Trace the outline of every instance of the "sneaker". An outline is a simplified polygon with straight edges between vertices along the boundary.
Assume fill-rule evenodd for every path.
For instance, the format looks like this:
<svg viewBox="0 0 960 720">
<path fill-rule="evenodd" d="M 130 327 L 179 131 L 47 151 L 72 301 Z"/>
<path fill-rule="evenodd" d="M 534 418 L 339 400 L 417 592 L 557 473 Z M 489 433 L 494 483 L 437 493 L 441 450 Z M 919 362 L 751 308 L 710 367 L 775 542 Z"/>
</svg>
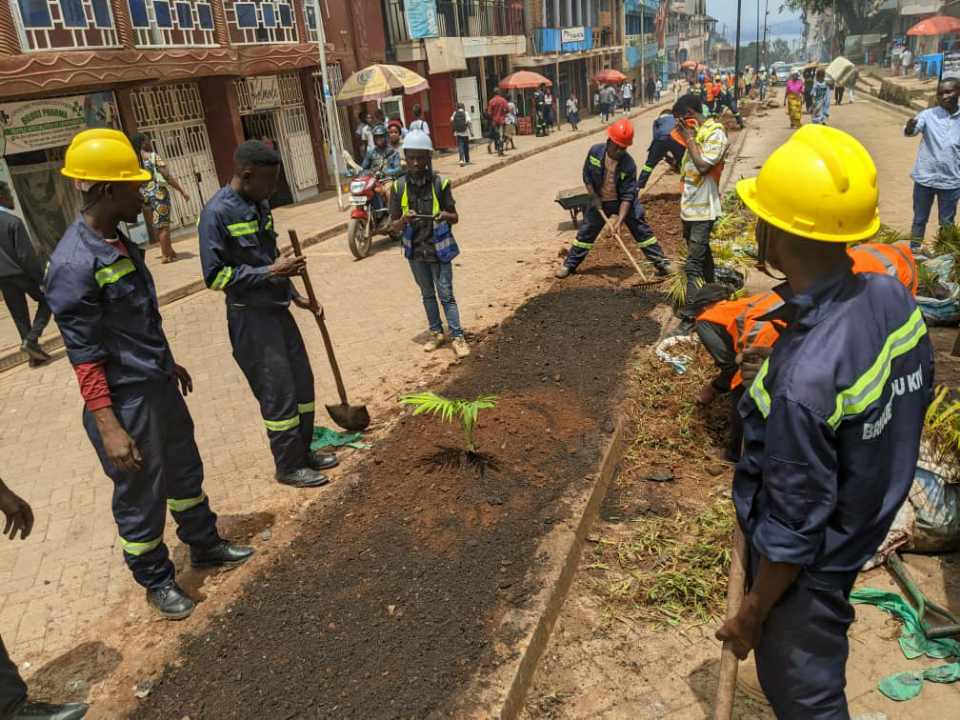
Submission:
<svg viewBox="0 0 960 720">
<path fill-rule="evenodd" d="M 441 332 L 434 332 L 428 342 L 424 344 L 423 349 L 426 352 L 432 352 L 436 350 L 444 344 L 445 340 L 444 334 Z"/>
<path fill-rule="evenodd" d="M 459 336 L 452 340 L 452 346 L 455 353 L 458 358 L 464 358 L 469 356 L 471 351 L 467 342 L 463 336 Z"/>
<path fill-rule="evenodd" d="M 564 279 L 570 276 L 574 272 L 571 268 L 565 265 L 564 264 L 555 274 L 556 279 Z"/>
</svg>

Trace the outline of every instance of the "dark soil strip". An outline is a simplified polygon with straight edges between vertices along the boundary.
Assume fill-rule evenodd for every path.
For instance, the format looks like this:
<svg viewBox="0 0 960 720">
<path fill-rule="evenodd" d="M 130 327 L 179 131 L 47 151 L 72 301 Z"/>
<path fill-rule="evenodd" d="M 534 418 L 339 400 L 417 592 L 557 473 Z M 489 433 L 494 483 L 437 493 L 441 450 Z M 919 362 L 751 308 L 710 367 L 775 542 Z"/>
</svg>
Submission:
<svg viewBox="0 0 960 720">
<path fill-rule="evenodd" d="M 493 393 L 501 397 L 498 407 L 481 415 L 477 438 L 482 451 L 496 460 L 481 477 L 472 470 L 425 468 L 422 457 L 460 442 L 458 430 L 427 417 L 408 418 L 372 450 L 339 506 L 308 510 L 300 537 L 249 583 L 244 594 L 202 633 L 185 640 L 178 663 L 167 667 L 151 695 L 131 717 L 172 719 L 267 718 L 440 718 L 460 715 L 463 691 L 478 672 L 491 669 L 516 638 L 492 637 L 506 608 L 525 605 L 534 589 L 538 543 L 568 511 L 563 499 L 587 484 L 598 463 L 629 354 L 636 344 L 654 341 L 660 328 L 646 317 L 658 297 L 618 287 L 603 275 L 583 274 L 528 302 L 483 341 L 439 391 L 457 398 Z M 623 264 L 616 248 L 598 248 L 588 262 L 602 266 Z"/>
</svg>

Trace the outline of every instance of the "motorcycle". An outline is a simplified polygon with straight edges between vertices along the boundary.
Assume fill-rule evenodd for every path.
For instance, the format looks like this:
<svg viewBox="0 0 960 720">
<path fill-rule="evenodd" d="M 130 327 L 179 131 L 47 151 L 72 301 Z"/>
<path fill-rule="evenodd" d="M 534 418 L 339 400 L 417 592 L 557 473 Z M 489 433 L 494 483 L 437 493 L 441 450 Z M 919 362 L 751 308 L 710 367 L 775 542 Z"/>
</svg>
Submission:
<svg viewBox="0 0 960 720">
<path fill-rule="evenodd" d="M 391 229 L 390 214 L 383 192 L 384 178 L 381 174 L 365 172 L 354 177 L 349 184 L 351 211 L 347 232 L 350 250 L 356 259 L 364 259 L 369 253 L 373 238 L 380 235 L 387 235 L 391 240 L 400 241 L 400 234 Z"/>
</svg>

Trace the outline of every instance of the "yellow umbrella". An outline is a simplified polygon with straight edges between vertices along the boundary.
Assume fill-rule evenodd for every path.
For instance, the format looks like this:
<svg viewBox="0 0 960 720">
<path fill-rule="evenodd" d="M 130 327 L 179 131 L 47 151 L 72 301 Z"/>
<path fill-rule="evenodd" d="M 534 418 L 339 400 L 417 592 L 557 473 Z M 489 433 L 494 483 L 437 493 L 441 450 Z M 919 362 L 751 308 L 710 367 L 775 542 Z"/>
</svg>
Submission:
<svg viewBox="0 0 960 720">
<path fill-rule="evenodd" d="M 337 104 L 342 105 L 356 104 L 392 96 L 399 90 L 407 94 L 414 94 L 429 89 L 429 84 L 422 76 L 402 66 L 379 64 L 375 64 L 356 72 L 347 79 L 337 97 Z"/>
</svg>

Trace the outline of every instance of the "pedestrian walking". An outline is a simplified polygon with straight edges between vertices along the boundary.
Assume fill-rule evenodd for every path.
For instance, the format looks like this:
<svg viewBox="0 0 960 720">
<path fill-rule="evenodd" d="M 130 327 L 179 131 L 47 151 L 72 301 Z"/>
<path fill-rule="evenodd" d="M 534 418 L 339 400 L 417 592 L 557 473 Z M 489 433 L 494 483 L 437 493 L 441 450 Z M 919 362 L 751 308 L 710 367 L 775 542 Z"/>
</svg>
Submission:
<svg viewBox="0 0 960 720">
<path fill-rule="evenodd" d="M 412 108 L 412 113 L 415 119 L 409 123 L 408 131 L 418 130 L 427 134 L 430 135 L 430 129 L 428 123 L 422 119 L 422 107 L 418 104 L 414 104 Z"/>
<path fill-rule="evenodd" d="M 615 91 L 611 85 L 603 85 L 600 90 L 600 105 L 602 122 L 608 122 L 613 112 L 615 101 Z"/>
<path fill-rule="evenodd" d="M 812 115 L 813 107 L 813 97 L 812 95 L 813 85 L 815 81 L 815 70 L 812 68 L 807 68 L 803 73 L 804 91 L 803 95 L 806 112 Z"/>
<path fill-rule="evenodd" d="M 655 100 L 658 104 L 661 100 L 662 92 L 663 88 L 663 84 L 662 79 L 658 77 L 655 83 Z"/>
<path fill-rule="evenodd" d="M 576 95 L 571 94 L 566 101 L 566 114 L 567 122 L 570 124 L 573 131 L 577 131 L 580 120 L 579 111 L 579 104 Z"/>
<path fill-rule="evenodd" d="M 176 584 L 174 567 L 162 537 L 168 508 L 178 526 L 177 536 L 190 547 L 190 563 L 195 567 L 233 567 L 247 561 L 254 550 L 229 543 L 219 535 L 216 516 L 203 489 L 203 465 L 195 442 L 193 421 L 183 397 L 194 389 L 188 370 L 177 364 L 164 334 L 154 282 L 141 250 L 120 233 L 119 224 L 135 222 L 143 204 L 140 185 L 151 180 L 126 136 L 116 130 L 96 129 L 77 133 L 67 150 L 62 175 L 75 180 L 82 194 L 82 213 L 68 228 L 51 257 L 46 274 L 46 296 L 57 323 L 84 400 L 83 425 L 107 476 L 114 482 L 113 510 L 124 558 L 136 581 L 145 588 L 148 603 L 165 619 L 179 620 L 191 615 L 196 603 Z"/>
<path fill-rule="evenodd" d="M 716 633 L 741 660 L 754 650 L 759 683 L 777 718 L 849 718 L 845 694 L 848 630 L 855 617 L 848 597 L 860 570 L 884 540 L 913 484 L 925 414 L 933 393 L 933 354 L 924 319 L 909 293 L 896 278 L 874 273 L 853 274 L 846 245 L 868 239 L 879 230 L 877 169 L 865 148 L 856 139 L 834 128 L 810 125 L 798 131 L 766 160 L 757 177 L 739 181 L 737 194 L 756 216 L 760 264 L 775 267 L 787 280 L 776 290 L 788 300 L 771 316 L 790 323 L 767 358 L 758 353 L 744 358 L 742 370 L 747 393 L 740 408 L 744 424 L 744 453 L 734 475 L 732 494 L 738 523 L 746 540 L 749 589 L 738 611 Z"/>
<path fill-rule="evenodd" d="M 516 105 L 512 100 L 508 100 L 507 105 L 508 110 L 504 124 L 504 141 L 505 145 L 509 145 L 509 149 L 515 149 L 515 138 L 517 134 L 517 126 L 518 110 Z"/>
<path fill-rule="evenodd" d="M 548 135 L 548 128 L 546 110 L 546 84 L 541 84 L 533 96 L 533 100 L 535 112 L 535 135 L 539 137 Z M 495 96 L 497 92 L 495 89 Z"/>
<path fill-rule="evenodd" d="M 652 76 L 646 79 L 644 100 L 647 104 L 653 102 L 655 91 L 655 82 Z"/>
<path fill-rule="evenodd" d="M 555 123 L 554 112 L 554 98 L 551 90 L 548 86 L 543 89 L 543 101 L 544 121 L 548 129 L 553 127 Z"/>
<path fill-rule="evenodd" d="M 420 290 L 431 338 L 424 346 L 425 352 L 433 352 L 443 345 L 445 340 L 440 310 L 442 306 L 454 352 L 459 359 L 471 354 L 461 326 L 459 311 L 453 288 L 453 259 L 460 254 L 451 229 L 459 220 L 450 181 L 433 172 L 431 161 L 433 146 L 429 136 L 411 131 L 405 143 L 409 168 L 408 175 L 399 182 L 391 203 L 391 218 L 397 231 L 402 233 L 403 254 L 408 261 L 415 280 Z"/>
<path fill-rule="evenodd" d="M 28 700 L 28 689 L 16 666 L 10 657 L 0 637 L 0 719 L 10 720 L 79 720 L 85 716 L 89 705 L 78 703 L 56 704 Z M 35 521 L 30 505 L 6 486 L 0 478 L 0 511 L 4 515 L 3 534 L 8 536 L 11 541 L 16 540 L 18 533 L 21 540 L 26 540 L 31 533 Z"/>
<path fill-rule="evenodd" d="M 908 47 L 904 47 L 900 57 L 901 76 L 909 76 L 913 65 L 913 54 Z"/>
<path fill-rule="evenodd" d="M 673 112 L 686 147 L 681 166 L 681 218 L 687 249 L 685 268 L 686 280 L 686 306 L 680 310 L 681 334 L 689 334 L 693 329 L 694 314 L 692 303 L 697 290 L 705 284 L 714 282 L 714 262 L 709 242 L 714 223 L 722 213 L 719 183 L 729 142 L 723 126 L 715 117 L 704 117 L 699 99 L 695 96 L 688 95 L 681 98 L 674 106 Z"/>
<path fill-rule="evenodd" d="M 634 89 L 632 81 L 628 80 L 623 83 L 622 91 L 623 105 L 624 109 L 628 111 L 632 109 L 633 105 L 633 91 Z"/>
<path fill-rule="evenodd" d="M 914 181 L 913 198 L 912 248 L 916 253 L 921 251 L 926 227 L 934 199 L 937 200 L 939 226 L 955 225 L 958 201 L 960 197 L 960 156 L 956 153 L 960 143 L 960 82 L 954 78 L 945 78 L 939 84 L 937 94 L 938 106 L 923 111 L 907 122 L 904 131 L 907 136 L 921 135 L 921 140 L 915 164 L 911 176 Z"/>
<path fill-rule="evenodd" d="M 799 72 L 794 72 L 790 80 L 786 83 L 784 103 L 787 108 L 791 128 L 799 128 L 802 124 L 802 110 L 804 86 L 800 76 Z"/>
<path fill-rule="evenodd" d="M 5 182 L 0 181 L 0 292 L 21 339 L 20 349 L 27 354 L 31 367 L 47 362 L 52 358 L 39 344 L 39 340 L 51 317 L 51 312 L 41 289 L 43 274 L 42 262 L 31 242 L 25 224 L 13 211 L 15 206 L 11 187 Z M 28 295 L 38 306 L 31 322 L 27 300 Z"/>
<path fill-rule="evenodd" d="M 830 91 L 826 81 L 826 75 L 825 70 L 821 69 L 817 71 L 812 91 L 813 105 L 812 122 L 816 124 L 826 124 L 829 117 L 830 97 Z"/>
<path fill-rule="evenodd" d="M 837 106 L 841 105 L 844 96 L 845 90 L 845 85 L 840 82 L 835 82 L 834 91 L 834 100 Z"/>
<path fill-rule="evenodd" d="M 769 79 L 768 76 L 768 72 L 765 66 L 761 66 L 757 80 L 760 99 L 762 103 L 766 99 Z"/>
<path fill-rule="evenodd" d="M 306 266 L 306 258 L 279 254 L 273 219 L 267 200 L 275 189 L 280 163 L 280 155 L 258 141 L 246 141 L 237 148 L 233 160 L 233 179 L 213 196 L 200 214 L 199 241 L 203 279 L 209 289 L 224 292 L 228 332 L 235 359 L 258 402 L 274 460 L 276 481 L 297 488 L 314 488 L 329 482 L 322 471 L 337 466 L 336 455 L 310 451 L 315 417 L 314 378 L 303 339 L 289 308 L 291 302 L 301 309 L 312 310 L 309 300 L 299 295 L 291 282 Z"/>
<path fill-rule="evenodd" d="M 584 185 L 595 204 L 587 209 L 572 246 L 562 266 L 554 275 L 562 280 L 572 274 L 587 256 L 604 227 L 609 223 L 611 232 L 616 234 L 624 224 L 635 239 L 638 248 L 654 266 L 660 276 L 666 275 L 669 270 L 669 263 L 652 229 L 646 221 L 644 209 L 638 198 L 636 180 L 637 166 L 627 150 L 633 143 L 633 126 L 627 118 L 621 118 L 608 127 L 606 142 L 592 145 L 585 159 L 582 175 Z"/>
<path fill-rule="evenodd" d="M 136 132 L 131 138 L 131 143 L 141 159 L 141 166 L 151 174 L 151 180 L 144 185 L 142 192 L 150 210 L 149 221 L 161 250 L 161 262 L 165 264 L 176 261 L 178 257 L 173 248 L 170 234 L 171 216 L 171 206 L 170 187 L 177 191 L 184 199 L 189 200 L 189 195 L 168 168 L 165 162 L 157 153 L 150 137 Z"/>
<path fill-rule="evenodd" d="M 458 103 L 455 111 L 451 117 L 451 124 L 458 144 L 459 160 L 460 167 L 470 163 L 470 142 L 472 135 L 472 131 L 471 118 L 463 103 Z"/>
<path fill-rule="evenodd" d="M 498 87 L 488 103 L 487 110 L 491 125 L 490 130 L 492 139 L 498 155 L 504 155 L 504 145 L 506 118 L 509 113 L 509 104 L 503 96 L 502 92 Z M 538 123 L 542 123 L 542 112 L 538 111 Z M 488 145 L 488 153 L 491 151 Z"/>
</svg>

